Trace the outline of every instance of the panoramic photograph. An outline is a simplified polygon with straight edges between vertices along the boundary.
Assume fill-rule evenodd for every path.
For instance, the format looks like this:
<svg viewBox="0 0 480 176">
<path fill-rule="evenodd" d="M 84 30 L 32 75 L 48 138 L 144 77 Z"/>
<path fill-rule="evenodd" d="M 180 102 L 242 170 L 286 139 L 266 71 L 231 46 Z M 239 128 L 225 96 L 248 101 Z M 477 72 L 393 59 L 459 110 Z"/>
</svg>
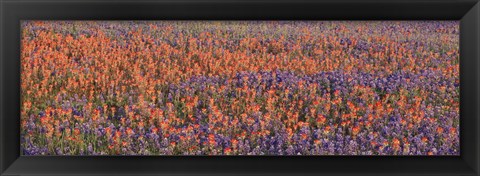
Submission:
<svg viewBox="0 0 480 176">
<path fill-rule="evenodd" d="M 308 156 L 342 156 L 346 155 L 387 156 L 460 156 L 460 82 L 459 21 L 44 21 L 26 20 L 21 22 L 20 84 L 21 88 L 20 153 L 25 156 L 95 155 L 208 156 L 240 155 L 269 156 L 295 155 Z"/>
</svg>

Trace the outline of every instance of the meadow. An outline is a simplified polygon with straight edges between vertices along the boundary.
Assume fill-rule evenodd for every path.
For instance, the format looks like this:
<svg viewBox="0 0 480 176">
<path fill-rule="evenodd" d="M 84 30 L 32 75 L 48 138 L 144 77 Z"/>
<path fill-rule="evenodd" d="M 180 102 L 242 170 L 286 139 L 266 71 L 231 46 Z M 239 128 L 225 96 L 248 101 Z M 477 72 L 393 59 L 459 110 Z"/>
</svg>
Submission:
<svg viewBox="0 0 480 176">
<path fill-rule="evenodd" d="M 459 60 L 459 22 L 455 21 L 22 21 L 21 37 L 21 155 L 28 155 L 422 155 L 460 155 L 459 112 Z"/>
</svg>

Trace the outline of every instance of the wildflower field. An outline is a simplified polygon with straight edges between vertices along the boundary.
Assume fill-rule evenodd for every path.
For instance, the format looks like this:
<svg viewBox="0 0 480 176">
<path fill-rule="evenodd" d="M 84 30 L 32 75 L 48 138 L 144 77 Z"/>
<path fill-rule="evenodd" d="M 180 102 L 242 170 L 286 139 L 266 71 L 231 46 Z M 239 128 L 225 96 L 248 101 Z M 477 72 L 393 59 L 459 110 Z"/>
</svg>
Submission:
<svg viewBox="0 0 480 176">
<path fill-rule="evenodd" d="M 460 155 L 459 119 L 459 22 L 455 21 L 21 21 L 21 155 L 456 155 Z"/>
</svg>

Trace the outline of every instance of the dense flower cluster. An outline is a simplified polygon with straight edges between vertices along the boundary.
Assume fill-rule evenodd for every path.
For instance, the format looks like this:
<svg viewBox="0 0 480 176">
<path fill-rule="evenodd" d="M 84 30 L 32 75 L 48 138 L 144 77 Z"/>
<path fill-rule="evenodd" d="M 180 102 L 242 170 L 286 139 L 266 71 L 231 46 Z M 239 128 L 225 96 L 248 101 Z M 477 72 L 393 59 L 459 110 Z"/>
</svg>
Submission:
<svg viewBox="0 0 480 176">
<path fill-rule="evenodd" d="M 24 155 L 459 155 L 459 23 L 454 21 L 360 21 L 356 22 L 324 21 L 152 21 L 148 22 L 64 21 L 23 21 L 22 25 L 21 74 L 21 150 Z"/>
</svg>

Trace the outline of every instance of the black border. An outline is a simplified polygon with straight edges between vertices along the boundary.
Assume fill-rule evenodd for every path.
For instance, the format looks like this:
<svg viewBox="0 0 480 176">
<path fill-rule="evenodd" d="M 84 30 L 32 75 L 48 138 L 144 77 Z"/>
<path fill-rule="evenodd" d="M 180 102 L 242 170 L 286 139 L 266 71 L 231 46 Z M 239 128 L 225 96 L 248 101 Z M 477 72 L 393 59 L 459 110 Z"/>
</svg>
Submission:
<svg viewBox="0 0 480 176">
<path fill-rule="evenodd" d="M 478 0 L 307 0 L 151 0 L 134 1 L 130 0 L 36 0 L 0 0 L 0 55 L 0 175 L 102 175 L 106 174 L 121 175 L 166 175 L 170 174 L 183 175 L 342 175 L 480 175 L 479 134 L 480 64 L 480 4 Z M 19 66 L 20 20 L 120 20 L 159 20 L 163 19 L 206 20 L 418 20 L 461 20 L 460 48 L 461 62 L 461 156 L 438 156 L 434 157 L 418 156 L 305 156 L 301 157 L 247 156 L 127 156 L 110 156 L 58 157 L 54 156 L 42 157 L 20 156 L 19 137 Z"/>
</svg>

